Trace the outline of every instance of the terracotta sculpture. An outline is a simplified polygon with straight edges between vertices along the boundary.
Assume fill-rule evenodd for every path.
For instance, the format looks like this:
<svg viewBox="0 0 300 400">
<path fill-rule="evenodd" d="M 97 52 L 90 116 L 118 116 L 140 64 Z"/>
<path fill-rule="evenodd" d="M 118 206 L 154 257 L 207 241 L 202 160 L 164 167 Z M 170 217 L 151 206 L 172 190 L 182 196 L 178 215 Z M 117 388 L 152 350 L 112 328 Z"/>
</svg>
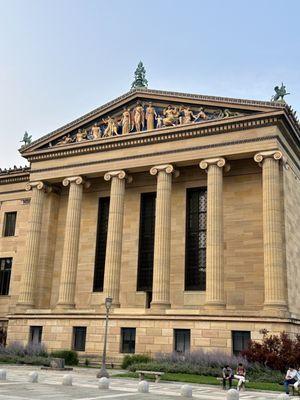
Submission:
<svg viewBox="0 0 300 400">
<path fill-rule="evenodd" d="M 188 124 L 193 122 L 192 119 L 192 117 L 195 121 L 196 117 L 190 109 L 189 107 L 185 107 L 181 109 L 181 110 L 183 114 L 179 119 L 180 119 L 180 124 Z"/>
<path fill-rule="evenodd" d="M 179 112 L 177 108 L 177 107 L 172 108 L 170 104 L 163 112 L 165 118 L 163 118 L 163 125 L 166 126 L 174 126 L 178 123 L 177 122 L 179 116 Z"/>
<path fill-rule="evenodd" d="M 107 126 L 104 132 L 103 137 L 107 137 L 116 136 L 118 135 L 117 130 L 117 126 L 113 117 L 108 116 L 107 120 L 103 120 L 104 123 L 108 125 Z"/>
<path fill-rule="evenodd" d="M 163 127 L 163 119 L 161 115 L 159 113 L 157 117 L 156 116 L 157 125 L 156 123 L 156 128 L 158 129 Z"/>
<path fill-rule="evenodd" d="M 93 139 L 97 139 L 101 137 L 101 133 L 100 128 L 97 124 L 96 122 L 91 129 L 92 137 Z"/>
<path fill-rule="evenodd" d="M 133 121 L 134 125 L 133 125 L 132 129 L 135 128 L 136 132 L 140 132 L 144 127 L 144 123 L 145 117 L 144 109 L 140 102 L 138 102 L 136 107 L 134 108 L 133 113 Z"/>
<path fill-rule="evenodd" d="M 129 109 L 124 108 L 124 110 L 122 114 L 121 124 L 122 128 L 122 134 L 127 134 L 130 132 L 131 128 L 131 120 L 130 109 L 128 108 Z"/>
<path fill-rule="evenodd" d="M 154 120 L 157 115 L 155 108 L 153 107 L 151 102 L 149 102 L 149 104 L 146 110 L 146 114 L 147 130 L 151 130 L 154 129 Z"/>
<path fill-rule="evenodd" d="M 60 141 L 58 141 L 57 145 L 60 145 L 72 143 L 73 139 L 71 137 L 69 133 L 68 135 L 64 136 L 63 137 Z"/>
<path fill-rule="evenodd" d="M 86 140 L 87 134 L 87 133 L 86 129 L 79 129 L 76 135 L 76 142 L 80 142 Z"/>
<path fill-rule="evenodd" d="M 200 119 L 206 119 L 208 118 L 206 114 L 203 110 L 203 108 L 202 106 L 199 110 L 199 111 L 194 120 L 194 122 L 196 122 Z"/>
</svg>

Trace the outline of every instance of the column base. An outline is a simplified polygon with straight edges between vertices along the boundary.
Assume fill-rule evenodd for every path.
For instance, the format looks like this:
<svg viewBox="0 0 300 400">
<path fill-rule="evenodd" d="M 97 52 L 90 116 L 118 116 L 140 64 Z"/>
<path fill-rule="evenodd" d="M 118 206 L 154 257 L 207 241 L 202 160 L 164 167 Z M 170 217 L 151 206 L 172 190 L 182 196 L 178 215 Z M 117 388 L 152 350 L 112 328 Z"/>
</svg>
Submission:
<svg viewBox="0 0 300 400">
<path fill-rule="evenodd" d="M 208 310 L 224 310 L 226 308 L 226 304 L 224 302 L 216 301 L 208 301 L 207 303 L 206 301 L 204 308 Z"/>
<path fill-rule="evenodd" d="M 287 306 L 285 302 L 279 302 L 275 303 L 265 303 L 263 308 L 263 312 L 270 316 L 277 317 L 289 317 L 289 312 Z"/>
<path fill-rule="evenodd" d="M 16 311 L 19 312 L 25 312 L 29 309 L 34 309 L 35 307 L 34 303 L 17 303 L 16 306 Z"/>
<path fill-rule="evenodd" d="M 165 310 L 170 308 L 171 306 L 171 304 L 169 303 L 153 302 L 151 302 L 151 304 L 150 309 L 154 311 Z"/>
<path fill-rule="evenodd" d="M 61 310 L 73 309 L 75 308 L 75 304 L 67 304 L 63 303 L 59 303 L 56 305 L 56 309 Z"/>
</svg>

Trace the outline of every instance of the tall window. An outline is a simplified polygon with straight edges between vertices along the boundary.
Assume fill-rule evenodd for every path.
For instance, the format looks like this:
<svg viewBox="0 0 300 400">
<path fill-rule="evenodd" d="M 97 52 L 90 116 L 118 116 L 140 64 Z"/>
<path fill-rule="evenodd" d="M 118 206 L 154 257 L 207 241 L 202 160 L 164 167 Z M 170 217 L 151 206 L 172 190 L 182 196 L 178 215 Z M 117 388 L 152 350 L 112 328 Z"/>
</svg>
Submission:
<svg viewBox="0 0 300 400">
<path fill-rule="evenodd" d="M 186 234 L 185 280 L 185 290 L 199 290 L 204 291 L 206 288 L 206 228 L 207 206 L 207 192 L 206 188 L 198 188 L 196 189 L 188 189 L 187 194 Z"/>
<path fill-rule="evenodd" d="M 190 351 L 190 330 L 188 329 L 174 329 L 174 348 L 175 352 L 181 353 L 185 353 Z"/>
<path fill-rule="evenodd" d="M 251 332 L 249 331 L 232 331 L 232 344 L 233 354 L 237 355 L 248 348 L 248 345 L 251 338 Z"/>
<path fill-rule="evenodd" d="M 135 344 L 136 332 L 136 328 L 121 328 L 121 352 L 124 353 L 135 353 Z"/>
<path fill-rule="evenodd" d="M 72 349 L 76 351 L 85 351 L 86 337 L 86 327 L 73 327 L 73 338 Z"/>
<path fill-rule="evenodd" d="M 104 272 L 105 264 L 106 247 L 108 226 L 109 212 L 109 205 L 110 201 L 109 197 L 99 199 L 98 215 L 97 238 L 96 249 L 95 262 L 94 273 L 93 292 L 99 292 L 103 291 Z"/>
<path fill-rule="evenodd" d="M 30 326 L 30 337 L 29 339 L 30 343 L 35 344 L 39 344 L 41 343 L 42 335 L 42 326 Z"/>
<path fill-rule="evenodd" d="M 152 291 L 153 271 L 154 242 L 155 220 L 155 213 L 156 193 L 143 193 L 141 196 L 140 219 L 139 246 L 138 269 L 137 290 L 150 292 Z"/>
<path fill-rule="evenodd" d="M 11 272 L 12 262 L 12 258 L 0 258 L 0 295 L 8 295 L 9 291 Z"/>
<path fill-rule="evenodd" d="M 17 212 L 6 212 L 4 218 L 4 227 L 3 236 L 7 237 L 8 236 L 14 236 L 15 234 L 15 230 L 16 222 Z"/>
</svg>

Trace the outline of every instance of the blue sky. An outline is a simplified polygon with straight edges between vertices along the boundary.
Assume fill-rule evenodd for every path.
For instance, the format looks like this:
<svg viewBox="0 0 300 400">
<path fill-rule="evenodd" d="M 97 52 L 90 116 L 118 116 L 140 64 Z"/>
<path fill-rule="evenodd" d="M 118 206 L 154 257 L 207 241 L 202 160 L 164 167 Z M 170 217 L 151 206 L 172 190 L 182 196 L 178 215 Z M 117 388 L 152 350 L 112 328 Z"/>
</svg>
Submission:
<svg viewBox="0 0 300 400">
<path fill-rule="evenodd" d="M 145 65 L 150 88 L 171 90 L 221 96 L 269 100 L 273 93 L 273 87 L 283 81 L 292 94 L 286 99 L 300 113 L 300 0 L 217 0 L 211 1 L 195 0 L 97 0 L 0 0 L 0 168 L 27 163 L 18 154 L 17 150 L 25 130 L 37 138 L 129 90 L 137 63 L 141 59 Z"/>
</svg>

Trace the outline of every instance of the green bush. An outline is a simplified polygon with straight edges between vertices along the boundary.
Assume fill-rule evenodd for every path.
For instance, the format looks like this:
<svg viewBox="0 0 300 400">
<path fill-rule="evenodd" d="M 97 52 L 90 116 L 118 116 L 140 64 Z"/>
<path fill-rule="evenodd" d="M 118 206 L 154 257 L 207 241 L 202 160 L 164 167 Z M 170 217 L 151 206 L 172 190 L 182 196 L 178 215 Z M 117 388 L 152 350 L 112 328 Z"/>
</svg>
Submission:
<svg viewBox="0 0 300 400">
<path fill-rule="evenodd" d="M 77 352 L 72 350 L 59 350 L 51 353 L 51 356 L 57 358 L 62 358 L 65 360 L 65 364 L 70 366 L 74 365 L 78 365 L 79 361 Z"/>
<path fill-rule="evenodd" d="M 146 355 L 139 354 L 136 354 L 132 355 L 128 355 L 124 356 L 121 366 L 124 369 L 126 369 L 133 364 L 140 363 L 147 363 L 151 361 L 151 360 L 150 356 Z"/>
<path fill-rule="evenodd" d="M 0 354 L 0 363 L 19 364 L 38 365 L 49 366 L 50 364 L 50 358 L 46 357 L 38 356 L 31 356 L 27 355 L 23 356 L 15 355 L 8 355 Z"/>
</svg>

